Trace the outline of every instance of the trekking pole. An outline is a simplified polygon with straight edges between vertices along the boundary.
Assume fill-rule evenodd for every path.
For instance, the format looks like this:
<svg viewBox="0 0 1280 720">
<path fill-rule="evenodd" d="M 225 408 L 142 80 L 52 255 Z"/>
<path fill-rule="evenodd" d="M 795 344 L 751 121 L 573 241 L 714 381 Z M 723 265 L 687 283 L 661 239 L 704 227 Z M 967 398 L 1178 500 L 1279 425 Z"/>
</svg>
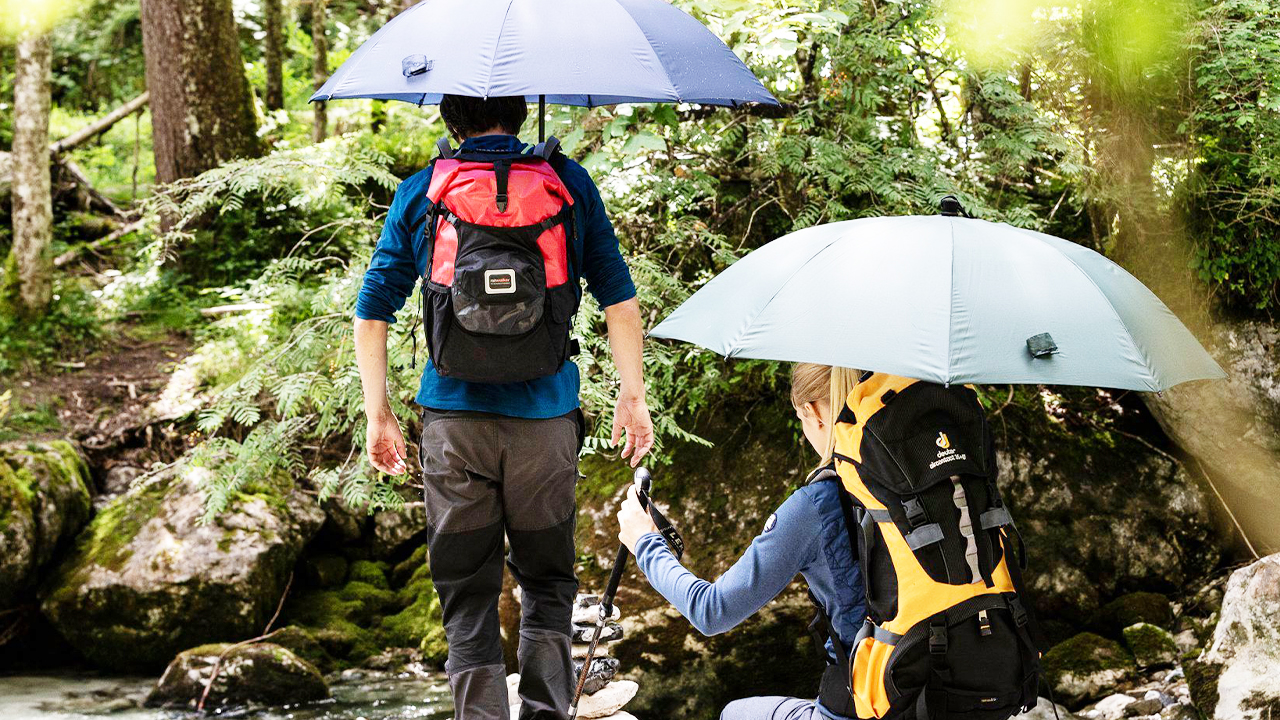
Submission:
<svg viewBox="0 0 1280 720">
<path fill-rule="evenodd" d="M 600 610 L 595 629 L 586 654 L 576 687 L 572 704 L 569 709 L 569 720 L 576 719 L 578 707 L 591 667 L 593 657 L 603 631 L 613 611 L 613 602 L 630 552 L 625 545 L 620 543 L 611 576 L 599 606 Z M 642 500 L 642 505 L 646 506 L 651 486 L 651 474 L 646 468 L 640 467 L 634 473 L 634 483 Z"/>
</svg>

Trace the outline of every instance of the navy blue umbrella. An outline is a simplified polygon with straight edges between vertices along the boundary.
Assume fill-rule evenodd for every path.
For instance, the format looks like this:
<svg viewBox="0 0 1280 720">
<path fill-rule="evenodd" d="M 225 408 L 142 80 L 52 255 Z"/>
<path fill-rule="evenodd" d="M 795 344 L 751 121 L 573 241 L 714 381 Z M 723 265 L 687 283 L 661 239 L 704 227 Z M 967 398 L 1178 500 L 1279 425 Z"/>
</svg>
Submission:
<svg viewBox="0 0 1280 720">
<path fill-rule="evenodd" d="M 443 94 L 483 97 L 524 96 L 528 100 L 589 107 L 621 103 L 662 102 L 734 106 L 744 103 L 779 104 L 743 62 L 699 21 L 662 0 L 424 0 L 393 19 L 358 49 L 310 99 L 314 101 L 354 98 L 398 100 L 422 105 L 438 103 Z"/>
</svg>

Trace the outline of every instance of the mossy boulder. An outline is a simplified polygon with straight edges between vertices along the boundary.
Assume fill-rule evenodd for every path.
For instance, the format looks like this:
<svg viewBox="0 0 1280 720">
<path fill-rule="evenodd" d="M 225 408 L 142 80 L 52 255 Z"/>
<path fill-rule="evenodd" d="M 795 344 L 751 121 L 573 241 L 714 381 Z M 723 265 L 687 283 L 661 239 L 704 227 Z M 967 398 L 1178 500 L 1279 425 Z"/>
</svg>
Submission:
<svg viewBox="0 0 1280 720">
<path fill-rule="evenodd" d="M 1052 686 L 1056 697 L 1069 707 L 1077 708 L 1085 703 L 1107 696 L 1122 682 L 1131 677 L 1136 669 L 1135 661 L 1125 648 L 1116 642 L 1087 631 L 1053 647 L 1043 658 L 1043 666 L 1046 679 Z"/>
<path fill-rule="evenodd" d="M 1123 629 L 1123 637 L 1138 666 L 1145 669 L 1174 666 L 1179 656 L 1177 645 L 1171 633 L 1161 627 L 1148 623 L 1138 623 Z"/>
<path fill-rule="evenodd" d="M 146 699 L 147 706 L 192 710 L 196 708 L 211 678 L 212 682 L 204 706 L 205 711 L 219 711 L 232 707 L 255 706 L 274 706 L 324 700 L 330 696 L 329 689 L 317 668 L 288 649 L 272 643 L 257 643 L 246 645 L 210 644 L 182 652 L 170 663 L 157 685 Z"/>
<path fill-rule="evenodd" d="M 204 508 L 200 477 L 174 468 L 138 486 L 107 505 L 78 537 L 74 548 L 45 585 L 42 611 L 59 632 L 95 665 L 114 670 L 153 670 L 164 666 L 178 651 L 210 642 L 244 639 L 259 633 L 278 604 L 301 549 L 319 527 L 324 517 L 313 498 L 295 489 L 290 479 L 279 477 L 261 480 L 234 500 L 230 508 L 210 524 L 200 523 Z"/>
<path fill-rule="evenodd" d="M 0 443 L 0 611 L 32 592 L 40 574 L 88 521 L 91 513 L 91 498 L 88 467 L 72 444 L 63 440 L 37 443 Z"/>
<path fill-rule="evenodd" d="M 1124 629 L 1136 624 L 1145 623 L 1164 628 L 1172 627 L 1173 620 L 1172 604 L 1166 595 L 1152 592 L 1135 592 L 1123 595 L 1106 604 L 1099 612 L 1095 624 L 1103 633 L 1119 637 Z"/>
<path fill-rule="evenodd" d="M 305 629 L 340 666 L 356 665 L 388 648 L 414 648 L 420 650 L 425 661 L 436 665 L 443 664 L 447 650 L 443 632 L 442 615 L 426 559 L 426 549 L 423 545 L 413 555 L 390 570 L 384 562 L 358 561 L 352 563 L 346 583 L 335 589 L 315 589 L 303 592 L 285 608 L 287 620 Z"/>
</svg>

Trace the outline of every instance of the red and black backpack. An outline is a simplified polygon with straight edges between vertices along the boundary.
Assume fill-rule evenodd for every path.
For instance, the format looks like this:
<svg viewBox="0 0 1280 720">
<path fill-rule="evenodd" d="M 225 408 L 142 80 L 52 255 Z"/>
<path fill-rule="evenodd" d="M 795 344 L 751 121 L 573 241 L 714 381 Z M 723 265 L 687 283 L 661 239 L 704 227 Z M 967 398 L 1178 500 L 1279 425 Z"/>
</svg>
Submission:
<svg viewBox="0 0 1280 720">
<path fill-rule="evenodd" d="M 572 266 L 573 198 L 553 166 L 559 143 L 554 136 L 527 154 L 478 150 L 454 151 L 445 139 L 440 140 L 427 195 L 432 204 L 423 227 L 429 260 L 423 281 L 423 319 L 430 356 L 439 375 L 472 382 L 505 383 L 531 380 L 556 373 L 576 351 L 570 333 L 579 300 Z"/>
</svg>

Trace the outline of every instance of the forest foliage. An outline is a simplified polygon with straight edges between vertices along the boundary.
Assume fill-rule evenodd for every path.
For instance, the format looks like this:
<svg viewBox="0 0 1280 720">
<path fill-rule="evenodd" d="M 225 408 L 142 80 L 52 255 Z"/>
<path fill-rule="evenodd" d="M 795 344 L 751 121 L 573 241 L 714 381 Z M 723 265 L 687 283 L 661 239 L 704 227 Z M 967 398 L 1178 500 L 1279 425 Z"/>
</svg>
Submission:
<svg viewBox="0 0 1280 720">
<path fill-rule="evenodd" d="M 954 193 L 973 215 L 1061 236 L 1108 253 L 1124 242 L 1136 193 L 1184 230 L 1191 252 L 1177 261 L 1211 312 L 1269 316 L 1280 297 L 1280 241 L 1274 237 L 1280 198 L 1280 8 L 1267 0 L 1090 0 L 1069 4 L 1024 0 L 677 0 L 730 44 L 783 103 L 782 109 L 649 105 L 552 109 L 547 127 L 599 182 L 637 283 L 649 326 L 739 256 L 785 233 L 815 224 L 866 216 L 935 213 L 940 197 Z M 363 458 L 364 419 L 352 345 L 351 319 L 355 296 L 396 182 L 425 165 L 443 128 L 434 109 L 364 101 L 328 104 L 334 138 L 312 145 L 309 109 L 313 27 L 301 1 L 285 31 L 285 110 L 268 111 L 258 99 L 260 134 L 272 151 L 263 158 L 232 163 L 168 187 L 154 188 L 147 114 L 118 126 L 74 155 L 106 192 L 152 219 L 145 230 L 58 278 L 58 302 L 39 342 L 0 315 L 0 372 L 15 372 L 138 322 L 158 324 L 191 337 L 194 352 L 184 361 L 198 372 L 208 400 L 191 422 L 200 440 L 183 462 L 222 466 L 210 488 L 209 512 L 216 514 L 248 478 L 279 470 L 308 475 L 323 494 L 340 493 L 354 505 L 399 503 L 396 483 L 374 475 Z M 144 89 L 137 0 L 86 0 L 55 27 L 54 135 L 64 134 Z M 651 341 L 646 354 L 650 399 L 658 426 L 660 459 L 674 442 L 696 441 L 700 417 L 780 396 L 782 377 L 772 363 L 725 361 L 688 346 Z M 579 319 L 584 406 L 594 421 L 588 451 L 603 451 L 615 384 L 600 310 L 588 301 Z M 399 8 L 398 2 L 330 2 L 328 63 L 333 70 Z M 391 330 L 392 407 L 408 423 L 423 351 L 412 297 Z M 259 99 L 265 82 L 258 3 L 236 2 L 247 75 Z M 248 302 L 256 309 L 204 321 L 199 307 Z M 61 214 L 55 253 L 79 242 L 69 214 Z M 0 97 L 11 98 L 12 68 L 0 64 Z M 0 148 L 12 137 L 0 107 Z M 1122 148 L 1142 138 L 1140 158 Z"/>
</svg>

